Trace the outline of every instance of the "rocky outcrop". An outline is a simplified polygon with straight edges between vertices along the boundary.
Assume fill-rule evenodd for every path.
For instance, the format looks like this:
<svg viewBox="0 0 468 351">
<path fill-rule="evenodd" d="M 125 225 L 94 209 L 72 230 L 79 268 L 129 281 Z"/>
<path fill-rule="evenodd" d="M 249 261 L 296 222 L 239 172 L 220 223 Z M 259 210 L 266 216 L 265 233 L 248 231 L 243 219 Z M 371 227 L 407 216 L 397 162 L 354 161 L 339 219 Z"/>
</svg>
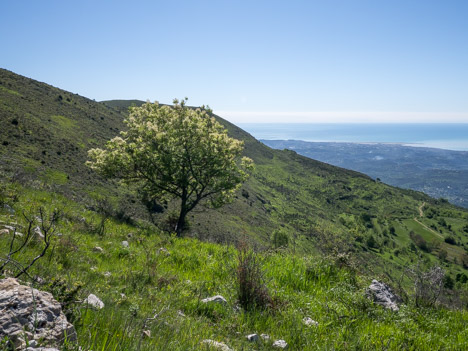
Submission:
<svg viewBox="0 0 468 351">
<path fill-rule="evenodd" d="M 67 320 L 61 309 L 60 303 L 56 301 L 50 293 L 37 290 L 28 286 L 22 285 L 15 279 L 11 278 L 0 280 L 0 338 L 7 337 L 17 350 L 26 349 L 26 342 L 44 347 L 60 347 L 64 340 L 76 340 L 76 333 L 74 327 Z"/>
<path fill-rule="evenodd" d="M 390 287 L 385 284 L 374 279 L 371 284 L 367 290 L 368 297 L 372 299 L 375 303 L 383 306 L 394 311 L 398 311 L 399 309 L 397 303 L 401 302 L 401 298 L 394 294 Z"/>
</svg>

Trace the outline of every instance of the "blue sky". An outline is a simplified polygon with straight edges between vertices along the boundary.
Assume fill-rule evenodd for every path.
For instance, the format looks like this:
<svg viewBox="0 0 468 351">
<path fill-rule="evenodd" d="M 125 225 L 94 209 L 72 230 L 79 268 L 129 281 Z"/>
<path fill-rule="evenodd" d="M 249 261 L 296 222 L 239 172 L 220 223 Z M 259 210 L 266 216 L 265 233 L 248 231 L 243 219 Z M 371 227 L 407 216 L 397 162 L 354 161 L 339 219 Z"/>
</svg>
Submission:
<svg viewBox="0 0 468 351">
<path fill-rule="evenodd" d="M 188 96 L 191 105 L 208 104 L 220 115 L 234 122 L 468 122 L 468 1 L 439 0 L 369 1 L 354 0 L 288 1 L 63 1 L 1 0 L 0 5 L 0 67 L 97 100 L 134 98 L 169 103 L 174 98 Z"/>
</svg>

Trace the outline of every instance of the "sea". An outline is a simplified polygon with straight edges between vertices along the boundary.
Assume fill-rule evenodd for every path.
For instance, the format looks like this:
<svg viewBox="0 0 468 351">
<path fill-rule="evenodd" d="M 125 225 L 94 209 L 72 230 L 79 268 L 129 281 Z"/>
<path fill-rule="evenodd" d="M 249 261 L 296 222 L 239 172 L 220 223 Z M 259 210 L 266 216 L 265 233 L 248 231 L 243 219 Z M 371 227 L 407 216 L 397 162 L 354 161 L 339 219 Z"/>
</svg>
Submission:
<svg viewBox="0 0 468 351">
<path fill-rule="evenodd" d="M 436 148 L 461 151 L 468 151 L 468 123 L 453 123 L 447 124 L 439 123 L 425 124 L 421 123 L 391 124 L 378 123 L 368 124 L 357 123 L 353 124 L 344 124 L 332 123 L 328 124 L 290 123 L 240 123 L 239 126 L 257 139 L 272 140 L 299 140 L 317 142 L 343 142 L 366 143 L 394 143 L 408 146 Z"/>
</svg>

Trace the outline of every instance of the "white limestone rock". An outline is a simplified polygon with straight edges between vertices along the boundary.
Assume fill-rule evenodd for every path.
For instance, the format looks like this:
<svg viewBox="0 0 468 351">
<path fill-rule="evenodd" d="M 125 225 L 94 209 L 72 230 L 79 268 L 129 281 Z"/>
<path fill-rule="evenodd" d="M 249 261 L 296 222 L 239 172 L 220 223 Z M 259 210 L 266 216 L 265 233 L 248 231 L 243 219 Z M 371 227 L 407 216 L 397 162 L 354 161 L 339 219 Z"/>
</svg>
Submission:
<svg viewBox="0 0 468 351">
<path fill-rule="evenodd" d="M 390 309 L 393 311 L 398 311 L 399 309 L 397 303 L 401 302 L 401 298 L 394 294 L 390 287 L 385 284 L 374 279 L 371 284 L 367 290 L 368 297 L 372 299 L 375 303 L 383 306 L 388 309 Z"/>
<path fill-rule="evenodd" d="M 276 340 L 272 345 L 272 347 L 281 349 L 285 349 L 289 346 L 288 345 L 285 340 L 279 339 L 281 340 Z"/>
<path fill-rule="evenodd" d="M 95 295 L 94 294 L 90 294 L 83 302 L 83 304 L 85 304 L 97 309 L 101 309 L 105 307 L 104 303 Z"/>
<path fill-rule="evenodd" d="M 215 341 L 210 339 L 206 339 L 201 341 L 201 344 L 208 345 L 210 348 L 221 351 L 234 351 L 229 346 L 224 343 Z"/>
<path fill-rule="evenodd" d="M 304 317 L 302 321 L 304 325 L 311 327 L 312 326 L 318 326 L 319 324 L 318 322 L 309 317 Z"/>
<path fill-rule="evenodd" d="M 75 329 L 72 324 L 68 322 L 62 311 L 60 303 L 56 301 L 50 293 L 41 291 L 28 286 L 22 285 L 14 278 L 0 279 L 0 339 L 8 335 L 16 347 L 22 349 L 26 348 L 26 342 L 33 345 L 38 341 L 50 348 L 61 346 L 65 337 L 71 341 L 76 340 L 76 334 Z"/>
<path fill-rule="evenodd" d="M 206 303 L 220 303 L 227 304 L 227 300 L 222 296 L 221 295 L 217 295 L 215 296 L 206 298 L 201 300 L 201 302 Z"/>
</svg>

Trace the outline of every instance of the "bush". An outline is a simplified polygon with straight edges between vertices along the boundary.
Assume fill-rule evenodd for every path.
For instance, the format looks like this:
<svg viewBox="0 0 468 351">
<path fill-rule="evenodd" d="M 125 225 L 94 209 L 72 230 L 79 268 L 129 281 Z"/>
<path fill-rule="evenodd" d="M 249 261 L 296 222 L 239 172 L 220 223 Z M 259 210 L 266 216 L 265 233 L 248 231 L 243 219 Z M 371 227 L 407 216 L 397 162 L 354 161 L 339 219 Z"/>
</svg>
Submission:
<svg viewBox="0 0 468 351">
<path fill-rule="evenodd" d="M 430 252 L 430 249 L 426 241 L 422 236 L 411 231 L 410 234 L 410 238 L 413 240 L 414 244 L 422 250 L 428 252 Z"/>
<path fill-rule="evenodd" d="M 444 227 L 447 227 L 447 224 L 444 218 L 439 218 L 438 222 L 439 224 L 440 225 Z"/>
<path fill-rule="evenodd" d="M 274 247 L 274 248 L 285 247 L 289 246 L 288 245 L 289 239 L 287 232 L 283 229 L 278 229 L 273 232 L 271 239 Z"/>
<path fill-rule="evenodd" d="M 447 236 L 449 237 L 445 237 L 444 241 L 449 244 L 453 245 L 457 245 L 456 239 L 452 236 Z"/>
<path fill-rule="evenodd" d="M 467 269 L 468 269 L 468 254 L 466 253 L 464 253 L 461 258 L 461 262 L 464 268 Z"/>
<path fill-rule="evenodd" d="M 377 242 L 373 235 L 371 235 L 367 238 L 366 243 L 369 248 L 377 248 L 378 246 Z"/>
<path fill-rule="evenodd" d="M 446 250 L 444 249 L 443 249 L 439 251 L 438 256 L 442 261 L 445 261 L 447 258 L 448 254 Z"/>
<path fill-rule="evenodd" d="M 414 281 L 415 295 L 415 302 L 417 307 L 425 307 L 434 306 L 439 299 L 440 295 L 442 294 L 445 282 L 444 280 L 446 276 L 442 268 L 435 266 L 426 271 L 421 265 L 420 261 L 416 266 L 408 269 L 410 276 Z"/>
<path fill-rule="evenodd" d="M 454 280 L 449 276 L 451 275 L 445 275 L 443 280 L 444 288 L 451 289 L 455 288 L 454 287 Z"/>
<path fill-rule="evenodd" d="M 245 245 L 241 245 L 238 251 L 237 282 L 237 291 L 239 303 L 244 310 L 265 309 L 272 306 L 272 299 L 268 291 L 265 283 L 264 274 L 262 270 L 261 265 L 257 256 L 252 250 L 247 248 Z"/>
<path fill-rule="evenodd" d="M 464 273 L 458 273 L 456 276 L 456 281 L 461 283 L 464 284 L 468 281 L 468 278 L 466 274 Z"/>
</svg>

